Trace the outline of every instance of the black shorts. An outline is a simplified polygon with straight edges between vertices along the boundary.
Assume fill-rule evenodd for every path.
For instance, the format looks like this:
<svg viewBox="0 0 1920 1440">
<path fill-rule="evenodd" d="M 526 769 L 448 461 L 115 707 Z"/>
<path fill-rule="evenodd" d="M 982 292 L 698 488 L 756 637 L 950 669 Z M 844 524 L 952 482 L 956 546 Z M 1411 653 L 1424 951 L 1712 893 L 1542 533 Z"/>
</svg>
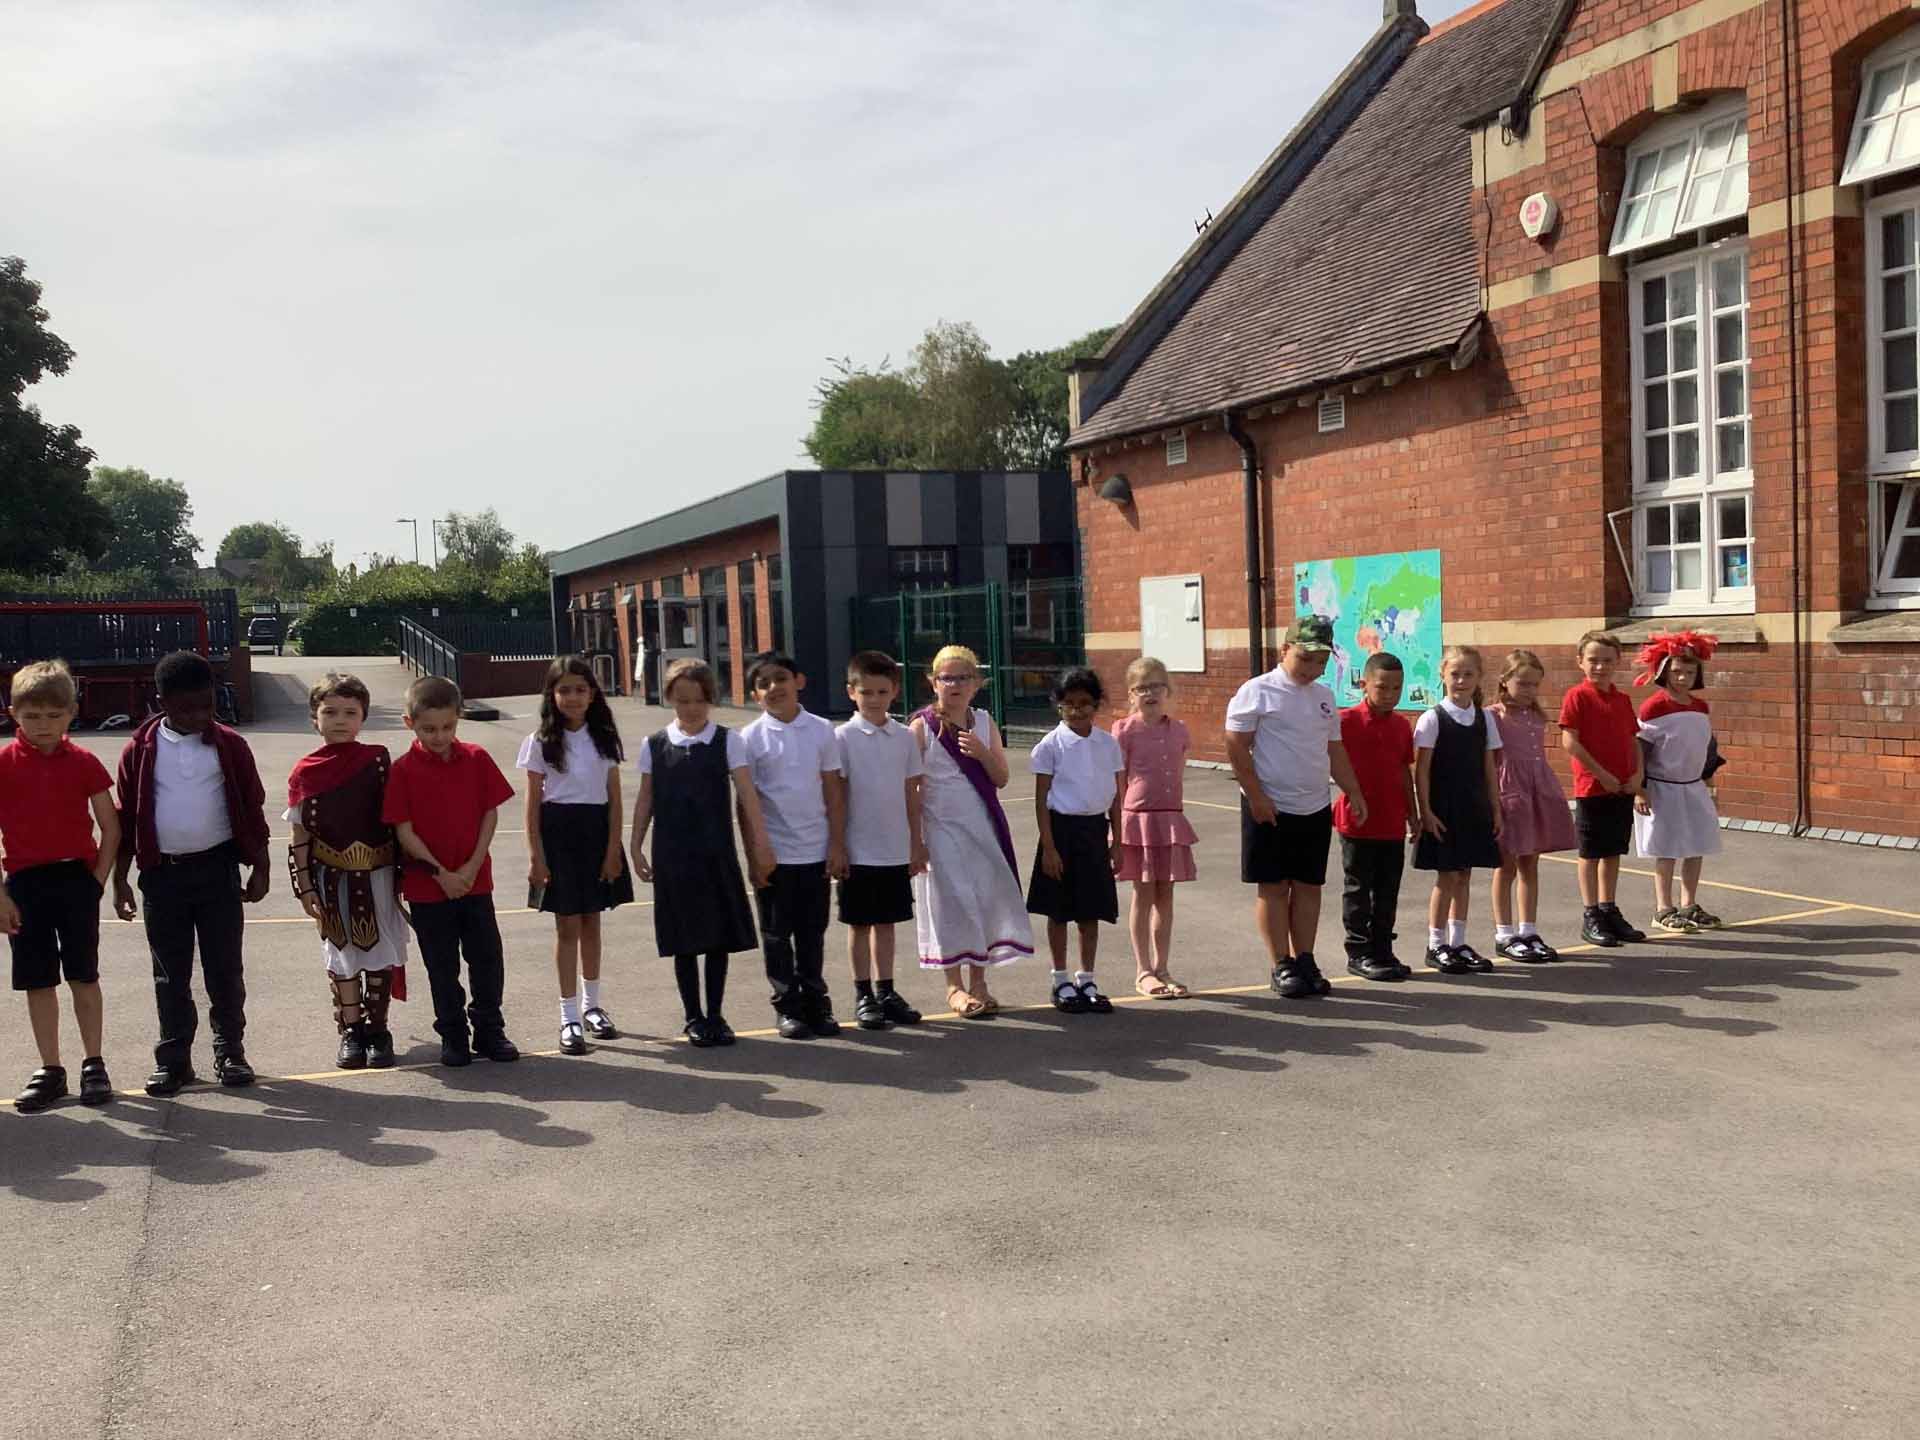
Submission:
<svg viewBox="0 0 1920 1440">
<path fill-rule="evenodd" d="M 55 987 L 63 977 L 69 984 L 98 982 L 98 920 L 103 888 L 96 884 L 89 866 L 77 859 L 30 867 L 7 877 L 6 890 L 20 914 L 20 931 L 10 937 L 12 956 L 12 989 L 24 991 Z"/>
<path fill-rule="evenodd" d="M 1243 795 L 1241 802 L 1241 878 L 1244 883 L 1259 884 L 1294 883 L 1321 886 L 1325 883 L 1333 825 L 1332 805 L 1309 815 L 1295 815 L 1277 811 L 1274 823 L 1262 825 L 1254 822 Z"/>
<path fill-rule="evenodd" d="M 1634 813 L 1632 797 L 1623 793 L 1575 798 L 1575 815 L 1579 857 L 1589 859 L 1598 859 L 1625 855 L 1629 849 Z"/>
<path fill-rule="evenodd" d="M 893 866 L 850 865 L 848 876 L 838 883 L 838 918 L 843 925 L 863 927 L 907 922 L 915 918 L 909 865 Z"/>
<path fill-rule="evenodd" d="M 1028 912 L 1045 916 L 1052 923 L 1118 922 L 1117 888 L 1111 862 L 1109 816 L 1104 812 L 1088 815 L 1054 813 L 1050 816 L 1055 848 L 1062 860 L 1062 874 L 1057 880 L 1047 875 L 1041 862 L 1043 851 L 1037 844 L 1027 897 Z"/>
</svg>

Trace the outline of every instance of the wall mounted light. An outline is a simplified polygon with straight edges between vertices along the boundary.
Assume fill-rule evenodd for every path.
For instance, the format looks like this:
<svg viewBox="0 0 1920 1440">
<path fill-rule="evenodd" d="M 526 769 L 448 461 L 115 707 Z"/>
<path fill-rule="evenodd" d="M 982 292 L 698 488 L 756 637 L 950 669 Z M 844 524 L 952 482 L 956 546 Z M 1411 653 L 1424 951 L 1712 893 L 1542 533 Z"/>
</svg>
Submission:
<svg viewBox="0 0 1920 1440">
<path fill-rule="evenodd" d="M 1122 507 L 1131 504 L 1133 498 L 1130 483 L 1123 474 L 1114 474 L 1104 481 L 1098 491 L 1099 497 Z"/>
</svg>

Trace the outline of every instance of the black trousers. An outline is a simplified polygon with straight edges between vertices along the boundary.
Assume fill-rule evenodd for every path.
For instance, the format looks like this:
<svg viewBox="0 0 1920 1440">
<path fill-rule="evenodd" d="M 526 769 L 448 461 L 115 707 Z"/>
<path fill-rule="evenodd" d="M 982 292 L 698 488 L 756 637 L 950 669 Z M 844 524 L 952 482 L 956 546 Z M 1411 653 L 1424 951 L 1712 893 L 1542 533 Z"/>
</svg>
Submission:
<svg viewBox="0 0 1920 1440">
<path fill-rule="evenodd" d="M 824 940 L 830 913 L 830 894 L 825 862 L 802 865 L 776 864 L 768 886 L 756 891 L 763 955 L 774 1008 L 779 1013 L 803 1017 L 814 1006 L 825 1002 L 829 992 L 824 977 Z"/>
<path fill-rule="evenodd" d="M 1405 859 L 1405 844 L 1398 840 L 1359 839 L 1340 836 L 1344 868 L 1343 917 L 1348 959 L 1390 958 L 1395 937 L 1395 923 Z"/>
<path fill-rule="evenodd" d="M 145 928 L 151 954 L 160 1036 L 154 1051 L 156 1066 L 181 1069 L 189 1065 L 199 1022 L 191 985 L 196 939 L 216 1057 L 244 1054 L 245 988 L 242 960 L 243 913 L 239 869 L 232 850 L 224 848 L 180 862 L 164 864 L 139 872 Z"/>
<path fill-rule="evenodd" d="M 470 1031 L 478 1035 L 503 1033 L 504 954 L 491 893 L 411 905 L 412 923 L 429 981 L 435 1014 L 434 1029 L 444 1039 L 467 1040 Z M 464 953 L 472 993 L 470 1006 L 460 980 L 460 964 Z"/>
</svg>

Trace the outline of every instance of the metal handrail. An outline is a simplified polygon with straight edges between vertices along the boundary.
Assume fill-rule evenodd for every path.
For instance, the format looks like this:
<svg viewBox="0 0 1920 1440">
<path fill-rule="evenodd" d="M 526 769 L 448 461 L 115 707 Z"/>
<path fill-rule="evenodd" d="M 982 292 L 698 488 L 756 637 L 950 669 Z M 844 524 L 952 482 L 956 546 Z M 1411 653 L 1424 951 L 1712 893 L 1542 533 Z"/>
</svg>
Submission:
<svg viewBox="0 0 1920 1440">
<path fill-rule="evenodd" d="M 406 616 L 396 620 L 397 649 L 403 662 L 416 673 L 422 675 L 435 675 L 457 680 L 459 663 L 457 651 L 446 640 Z"/>
</svg>

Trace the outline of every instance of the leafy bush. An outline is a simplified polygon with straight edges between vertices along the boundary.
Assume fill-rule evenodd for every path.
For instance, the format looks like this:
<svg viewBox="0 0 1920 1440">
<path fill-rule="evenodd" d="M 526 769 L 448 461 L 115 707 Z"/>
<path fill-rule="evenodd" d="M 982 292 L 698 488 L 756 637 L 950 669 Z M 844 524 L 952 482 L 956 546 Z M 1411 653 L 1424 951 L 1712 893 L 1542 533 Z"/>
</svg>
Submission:
<svg viewBox="0 0 1920 1440">
<path fill-rule="evenodd" d="M 430 629 L 435 607 L 445 614 L 508 616 L 512 607 L 518 606 L 523 614 L 546 614 L 550 599 L 545 567 L 511 562 L 490 579 L 457 562 L 447 562 L 437 570 L 422 565 L 396 564 L 354 575 L 338 574 L 332 583 L 317 591 L 295 634 L 300 653 L 312 656 L 395 653 L 395 625 L 400 618 L 412 618 Z"/>
</svg>

